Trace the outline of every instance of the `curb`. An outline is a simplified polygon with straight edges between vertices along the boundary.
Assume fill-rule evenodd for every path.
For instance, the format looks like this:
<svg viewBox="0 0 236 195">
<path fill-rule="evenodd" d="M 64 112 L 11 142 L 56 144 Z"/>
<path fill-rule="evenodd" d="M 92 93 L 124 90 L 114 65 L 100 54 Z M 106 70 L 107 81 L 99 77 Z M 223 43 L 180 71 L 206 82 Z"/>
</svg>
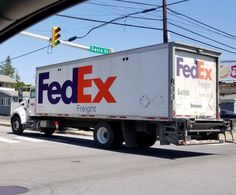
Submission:
<svg viewBox="0 0 236 195">
<path fill-rule="evenodd" d="M 10 127 L 12 125 L 10 123 L 6 122 L 0 122 L 1 127 L 2 126 L 6 126 Z"/>
</svg>

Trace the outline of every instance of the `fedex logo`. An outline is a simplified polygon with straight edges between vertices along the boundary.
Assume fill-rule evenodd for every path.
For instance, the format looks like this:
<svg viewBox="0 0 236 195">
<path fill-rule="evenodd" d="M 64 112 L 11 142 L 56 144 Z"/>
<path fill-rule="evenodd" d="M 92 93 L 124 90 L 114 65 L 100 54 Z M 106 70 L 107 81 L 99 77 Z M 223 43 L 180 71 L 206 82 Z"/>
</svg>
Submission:
<svg viewBox="0 0 236 195">
<path fill-rule="evenodd" d="M 177 60 L 177 76 L 180 76 L 182 72 L 182 74 L 185 78 L 189 78 L 190 77 L 194 79 L 207 80 L 212 80 L 212 69 L 206 68 L 204 62 L 205 61 L 202 61 L 196 60 L 195 64 L 191 66 L 192 65 L 184 64 L 184 58 L 180 57 L 177 57 L 176 62 Z"/>
<path fill-rule="evenodd" d="M 84 66 L 83 67 L 73 68 L 72 80 L 66 80 L 63 84 L 58 83 L 60 82 L 54 81 L 48 84 L 46 80 L 50 78 L 50 73 L 48 72 L 40 73 L 38 79 L 39 77 L 38 84 L 38 103 L 41 104 L 43 103 L 43 94 L 47 92 L 48 101 L 52 104 L 57 104 L 61 99 L 65 104 L 76 103 L 98 103 L 105 99 L 107 103 L 116 103 L 115 99 L 109 90 L 112 85 L 117 77 L 113 76 L 109 77 L 104 81 L 100 78 L 85 79 L 85 75 L 93 74 L 92 73 L 93 68 L 92 65 Z M 91 94 L 85 94 L 85 88 L 90 88 L 95 85 L 97 87 L 98 91 L 94 98 L 93 98 Z M 66 92 L 68 88 L 71 88 L 72 93 L 68 96 Z"/>
</svg>

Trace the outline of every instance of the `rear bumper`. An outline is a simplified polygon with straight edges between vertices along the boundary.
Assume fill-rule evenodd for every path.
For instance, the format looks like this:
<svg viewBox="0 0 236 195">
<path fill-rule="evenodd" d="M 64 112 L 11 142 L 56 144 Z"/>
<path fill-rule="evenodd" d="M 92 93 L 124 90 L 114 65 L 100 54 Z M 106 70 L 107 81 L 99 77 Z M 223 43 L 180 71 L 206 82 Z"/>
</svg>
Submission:
<svg viewBox="0 0 236 195">
<path fill-rule="evenodd" d="M 233 128 L 233 120 L 229 119 L 220 119 L 218 120 L 187 120 L 186 123 L 187 131 L 191 133 L 192 132 L 219 132 L 221 133 L 227 131 L 231 131 Z"/>
</svg>

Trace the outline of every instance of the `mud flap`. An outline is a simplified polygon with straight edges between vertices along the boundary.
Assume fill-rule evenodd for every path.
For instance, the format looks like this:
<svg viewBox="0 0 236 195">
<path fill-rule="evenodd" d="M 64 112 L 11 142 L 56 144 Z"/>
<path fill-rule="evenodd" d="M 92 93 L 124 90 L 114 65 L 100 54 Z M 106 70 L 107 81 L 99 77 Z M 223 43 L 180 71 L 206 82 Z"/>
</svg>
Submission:
<svg viewBox="0 0 236 195">
<path fill-rule="evenodd" d="M 136 135 L 136 133 L 133 123 L 129 121 L 122 121 L 122 129 L 125 143 L 126 147 L 137 147 L 138 145 Z"/>
</svg>

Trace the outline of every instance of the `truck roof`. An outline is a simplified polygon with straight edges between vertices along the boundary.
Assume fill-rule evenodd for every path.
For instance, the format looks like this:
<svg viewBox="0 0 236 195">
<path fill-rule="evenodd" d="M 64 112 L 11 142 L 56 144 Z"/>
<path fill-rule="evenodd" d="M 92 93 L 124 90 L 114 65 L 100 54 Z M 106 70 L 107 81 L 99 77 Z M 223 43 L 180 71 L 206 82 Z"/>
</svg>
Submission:
<svg viewBox="0 0 236 195">
<path fill-rule="evenodd" d="M 136 53 L 141 52 L 147 50 L 151 50 L 164 48 L 169 47 L 176 47 L 182 50 L 190 52 L 196 53 L 196 52 L 202 55 L 219 56 L 221 55 L 221 53 L 216 51 L 211 50 L 195 46 L 193 46 L 176 42 L 170 42 L 166 44 L 165 43 L 157 44 L 136 48 L 120 51 L 105 55 L 101 55 L 83 58 L 75 60 L 62 62 L 60 63 L 50 64 L 36 67 L 36 71 L 37 70 L 48 68 L 52 66 L 54 67 L 57 66 L 67 65 L 80 62 L 80 63 L 85 62 L 89 60 L 97 60 L 101 59 L 105 57 L 119 55 L 123 53 L 127 55 L 128 54 Z"/>
</svg>

